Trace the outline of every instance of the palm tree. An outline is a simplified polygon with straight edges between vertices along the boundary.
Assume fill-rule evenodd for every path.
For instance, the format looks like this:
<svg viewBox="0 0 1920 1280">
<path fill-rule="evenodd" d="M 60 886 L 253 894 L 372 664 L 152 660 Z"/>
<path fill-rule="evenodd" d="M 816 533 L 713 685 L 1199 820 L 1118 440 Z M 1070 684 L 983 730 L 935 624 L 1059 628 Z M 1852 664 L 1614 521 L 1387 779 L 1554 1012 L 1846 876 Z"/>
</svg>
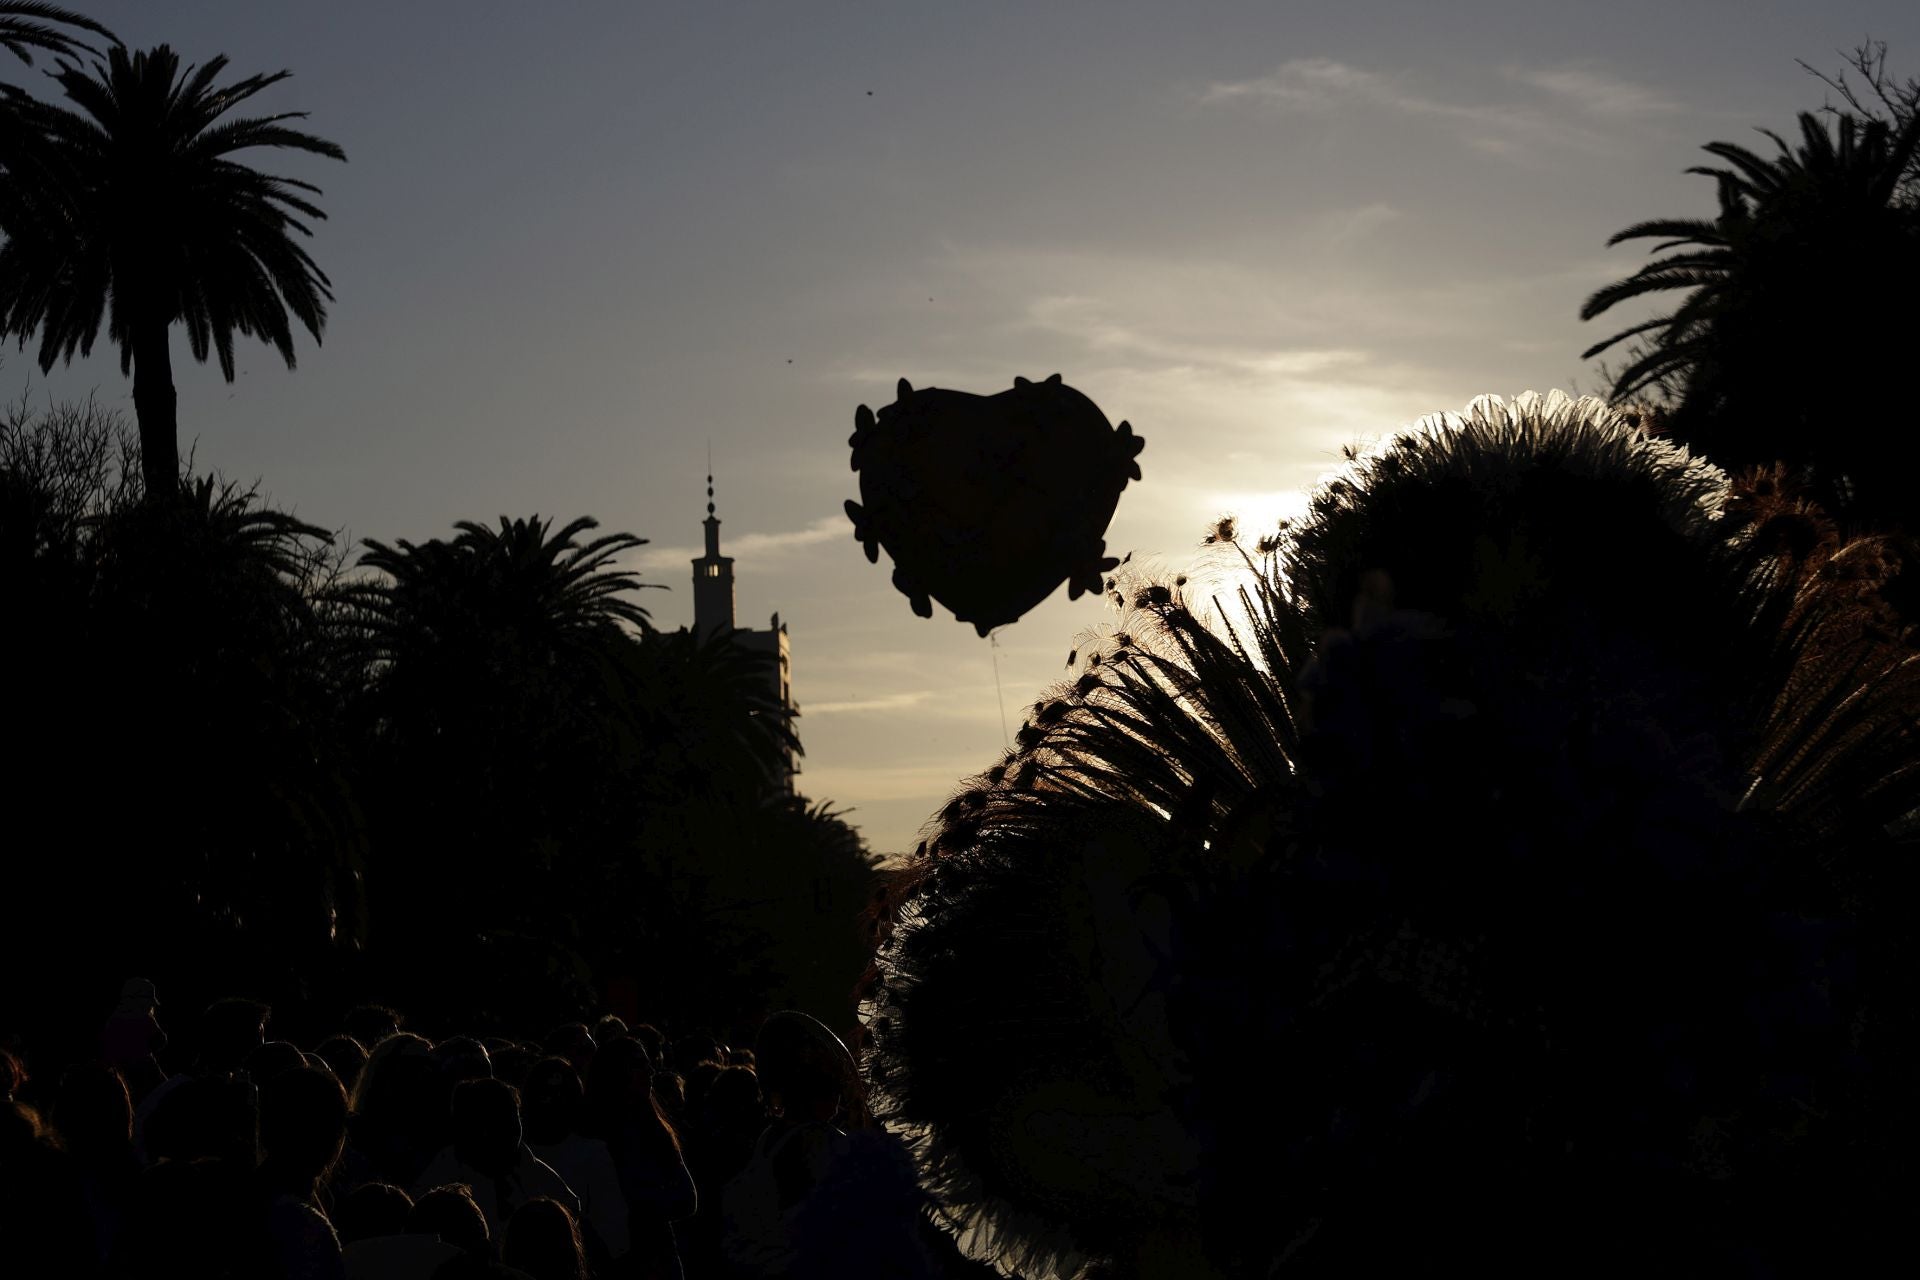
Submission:
<svg viewBox="0 0 1920 1280">
<path fill-rule="evenodd" d="M 178 485 L 177 409 L 168 340 L 173 324 L 184 324 L 195 360 L 216 356 L 225 379 L 233 381 L 235 333 L 266 341 L 294 368 L 293 320 L 320 341 L 331 284 L 296 238 L 312 235 L 306 219 L 324 219 L 312 184 L 259 171 L 231 157 L 254 147 L 286 148 L 344 160 L 340 146 L 287 125 L 305 112 L 227 119 L 233 108 L 291 74 L 285 71 L 216 85 L 227 58 L 187 67 L 167 45 L 131 54 L 116 43 L 87 69 L 63 60 L 55 77 L 73 107 L 20 101 L 7 130 L 16 136 L 0 156 L 12 195 L 0 204 L 0 337 L 39 338 L 40 368 L 90 353 L 104 316 L 125 372 L 131 372 L 148 494 L 171 495 Z"/>
<path fill-rule="evenodd" d="M 456 538 L 417 544 L 402 540 L 391 546 L 369 538 L 360 565 L 384 576 L 349 587 L 346 597 L 358 607 L 370 658 L 384 670 L 419 665 L 423 670 L 444 666 L 454 655 L 506 644 L 540 666 L 551 668 L 623 634 L 626 626 L 642 632 L 652 629 L 648 611 L 625 596 L 630 591 L 662 585 L 640 582 L 637 573 L 613 567 L 616 556 L 645 545 L 647 540 L 625 533 L 607 534 L 583 543 L 579 536 L 598 526 L 592 517 L 579 517 L 555 532 L 539 517 L 512 519 L 502 515 L 497 528 L 470 521 L 458 522 Z"/>
<path fill-rule="evenodd" d="M 43 105 L 16 85 L 0 82 L 0 175 L 0 228 L 16 225 L 32 219 L 36 192 L 46 189 L 50 160 L 47 139 L 36 121 Z M 119 41 L 105 28 L 79 14 L 34 0 L 0 2 L 0 45 L 24 64 L 32 67 L 36 51 L 71 59 L 97 50 L 62 27 L 75 27 L 103 36 L 116 45 Z"/>
<path fill-rule="evenodd" d="M 599 869 L 599 859 L 624 848 L 635 794 L 632 710 L 623 693 L 636 633 L 650 630 L 649 613 L 630 597 L 646 585 L 614 559 L 646 542 L 625 532 L 588 538 L 596 522 L 584 516 L 556 529 L 551 519 L 501 517 L 497 526 L 462 521 L 454 538 L 390 544 L 369 540 L 358 567 L 368 573 L 338 593 L 362 692 L 355 704 L 368 776 L 368 800 L 378 848 L 372 892 L 385 920 L 407 920 L 434 909 L 454 877 L 469 884 L 466 914 L 424 934 L 418 924 L 387 932 L 383 953 L 400 965 L 436 948 L 471 945 L 482 935 L 570 929 Z M 559 893 L 555 876 L 581 892 Z"/>
<path fill-rule="evenodd" d="M 107 28 L 79 13 L 37 0 L 8 0 L 0 5 L 0 46 L 13 54 L 25 64 L 32 65 L 34 51 L 50 53 L 60 57 L 72 57 L 83 51 L 94 52 L 91 46 L 60 28 L 75 27 L 104 37 L 116 45 L 118 41 Z"/>
<path fill-rule="evenodd" d="M 1620 402 L 1662 385 L 1681 390 L 1669 433 L 1731 468 L 1789 462 L 1809 482 L 1812 494 L 1838 516 L 1920 527 L 1910 479 L 1920 445 L 1893 425 L 1907 416 L 1889 398 L 1911 355 L 1917 331 L 1909 302 L 1920 282 L 1920 212 L 1898 195 L 1920 142 L 1920 117 L 1893 124 L 1840 114 L 1832 131 L 1818 114 L 1801 113 L 1798 147 L 1768 131 L 1779 152 L 1771 159 L 1727 141 L 1704 147 L 1725 164 L 1689 169 L 1716 181 L 1720 209 L 1713 219 L 1658 219 L 1629 226 L 1608 242 L 1657 239 L 1656 260 L 1587 298 L 1581 317 L 1590 320 L 1624 301 L 1690 290 L 1678 308 L 1615 333 L 1582 353 L 1588 359 L 1631 340 L 1630 359 L 1615 377 L 1611 396 Z"/>
</svg>

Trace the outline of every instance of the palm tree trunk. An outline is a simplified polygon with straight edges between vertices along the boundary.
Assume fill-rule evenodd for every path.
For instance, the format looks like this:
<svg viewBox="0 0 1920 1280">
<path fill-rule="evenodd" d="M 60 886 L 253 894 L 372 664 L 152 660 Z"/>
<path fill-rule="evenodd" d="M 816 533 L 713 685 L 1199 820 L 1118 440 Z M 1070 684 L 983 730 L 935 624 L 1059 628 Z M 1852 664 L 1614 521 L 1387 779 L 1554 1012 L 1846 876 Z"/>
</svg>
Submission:
<svg viewBox="0 0 1920 1280">
<path fill-rule="evenodd" d="M 177 447 L 177 393 L 172 379 L 168 322 L 159 321 L 143 323 L 134 337 L 134 371 L 133 396 L 141 443 L 142 470 L 146 496 L 150 501 L 173 495 L 179 484 L 179 463 Z"/>
</svg>

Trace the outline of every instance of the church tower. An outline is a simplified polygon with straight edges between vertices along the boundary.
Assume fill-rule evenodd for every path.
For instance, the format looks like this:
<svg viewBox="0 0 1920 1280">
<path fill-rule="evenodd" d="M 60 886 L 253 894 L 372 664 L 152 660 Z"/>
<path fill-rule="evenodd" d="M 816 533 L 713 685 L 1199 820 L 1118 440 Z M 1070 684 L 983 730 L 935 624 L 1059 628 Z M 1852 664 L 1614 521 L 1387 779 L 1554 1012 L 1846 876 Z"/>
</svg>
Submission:
<svg viewBox="0 0 1920 1280">
<path fill-rule="evenodd" d="M 707 515 L 704 523 L 705 555 L 692 561 L 693 569 L 694 628 L 696 634 L 702 641 L 719 628 L 734 629 L 735 615 L 733 560 L 720 554 L 719 529 L 721 522 L 715 514 L 713 474 L 707 476 Z"/>
<path fill-rule="evenodd" d="M 790 724 L 799 711 L 792 694 L 789 627 L 774 613 L 767 629 L 744 629 L 736 626 L 733 559 L 720 553 L 719 520 L 715 513 L 713 475 L 707 474 L 707 516 L 704 522 L 704 555 L 692 560 L 694 600 L 694 635 L 703 642 L 717 632 L 729 633 L 737 646 L 766 659 L 767 694 Z M 794 751 L 784 750 L 782 787 L 789 795 L 795 792 L 794 777 L 801 771 Z"/>
</svg>

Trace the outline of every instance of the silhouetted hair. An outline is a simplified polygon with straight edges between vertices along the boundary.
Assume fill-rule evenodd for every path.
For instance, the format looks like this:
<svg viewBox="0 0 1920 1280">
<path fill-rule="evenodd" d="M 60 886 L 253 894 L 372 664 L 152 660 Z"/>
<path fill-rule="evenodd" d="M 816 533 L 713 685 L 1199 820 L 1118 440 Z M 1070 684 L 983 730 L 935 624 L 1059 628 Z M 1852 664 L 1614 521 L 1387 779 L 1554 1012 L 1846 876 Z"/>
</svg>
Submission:
<svg viewBox="0 0 1920 1280">
<path fill-rule="evenodd" d="M 0 1101 L 0 1169 L 4 1169 L 18 1158 L 21 1153 L 35 1147 L 59 1147 L 57 1135 L 45 1122 L 36 1108 L 17 1100 Z"/>
<path fill-rule="evenodd" d="M 704 1062 L 723 1064 L 725 1056 L 724 1047 L 710 1035 L 699 1034 L 684 1037 L 674 1043 L 671 1054 L 671 1066 L 683 1076 L 689 1075 L 694 1067 Z"/>
<path fill-rule="evenodd" d="M 685 1100 L 688 1105 L 697 1109 L 703 1104 L 712 1082 L 724 1069 L 720 1063 L 708 1061 L 699 1063 L 687 1072 L 685 1079 Z"/>
<path fill-rule="evenodd" d="M 563 1057 L 554 1056 L 541 1059 L 528 1073 L 522 1096 L 524 1130 L 529 1141 L 542 1145 L 558 1143 L 580 1127 L 585 1091 L 571 1063 Z"/>
<path fill-rule="evenodd" d="M 0 1048 L 0 1102 L 14 1099 L 24 1087 L 29 1079 L 24 1063 L 10 1051 Z"/>
<path fill-rule="evenodd" d="M 720 1118 L 733 1119 L 762 1112 L 765 1106 L 758 1075 L 753 1068 L 744 1066 L 730 1066 L 718 1072 L 704 1094 L 704 1105 L 709 1114 Z"/>
<path fill-rule="evenodd" d="M 669 1118 L 680 1115 L 685 1111 L 687 1100 L 684 1078 L 676 1072 L 656 1070 L 651 1079 L 651 1089 L 658 1105 L 664 1108 Z"/>
<path fill-rule="evenodd" d="M 513 1212 L 504 1229 L 501 1255 L 504 1265 L 520 1269 L 535 1280 L 586 1280 L 588 1271 L 578 1224 L 567 1207 L 550 1198 L 538 1197 L 526 1202 Z"/>
<path fill-rule="evenodd" d="M 523 1084 L 531 1067 L 545 1055 L 543 1051 L 524 1045 L 510 1043 L 490 1053 L 494 1077 L 518 1088 Z"/>
<path fill-rule="evenodd" d="M 666 1038 L 662 1032 L 652 1025 L 643 1023 L 630 1029 L 628 1034 L 642 1043 L 652 1061 L 657 1063 L 661 1061 L 665 1050 Z"/>
<path fill-rule="evenodd" d="M 555 1027 L 541 1040 L 545 1053 L 567 1059 L 583 1075 L 589 1070 L 600 1045 L 584 1023 L 574 1022 Z"/>
<path fill-rule="evenodd" d="M 438 1072 L 429 1041 L 402 1031 L 386 1038 L 371 1050 L 353 1091 L 352 1108 L 356 1115 L 369 1117 L 379 1124 L 397 1123 L 404 1120 L 404 1110 L 418 1103 L 421 1080 Z"/>
<path fill-rule="evenodd" d="M 346 1035 L 359 1042 L 369 1053 L 384 1039 L 400 1031 L 404 1021 L 402 1015 L 390 1008 L 375 1004 L 366 1004 L 354 1008 L 347 1013 L 342 1028 Z"/>
<path fill-rule="evenodd" d="M 586 1108 L 595 1135 L 612 1142 L 624 1138 L 637 1139 L 657 1152 L 680 1152 L 680 1139 L 653 1088 L 655 1074 L 645 1049 L 635 1037 L 622 1037 L 603 1047 L 596 1056 L 586 1086 Z"/>
<path fill-rule="evenodd" d="M 345 1092 L 329 1070 L 302 1065 L 278 1075 L 260 1088 L 259 1131 L 263 1173 L 278 1187 L 309 1188 L 324 1177 L 341 1153 L 346 1131 L 347 1103 Z"/>
<path fill-rule="evenodd" d="M 335 1035 L 317 1045 L 316 1053 L 331 1069 L 344 1088 L 351 1093 L 355 1088 L 360 1074 L 368 1059 L 368 1050 L 358 1039 L 345 1035 Z"/>
<path fill-rule="evenodd" d="M 491 1239 L 486 1218 L 474 1198 L 470 1187 L 462 1182 L 434 1188 L 419 1198 L 408 1215 L 407 1230 L 411 1233 L 435 1234 L 444 1242 L 473 1254 L 486 1255 L 489 1251 Z"/>
<path fill-rule="evenodd" d="M 372 1182 L 358 1186 L 342 1199 L 331 1217 L 343 1244 L 376 1237 L 401 1234 L 408 1230 L 413 1201 L 403 1189 L 388 1183 Z"/>
<path fill-rule="evenodd" d="M 593 1037 L 597 1044 L 609 1042 L 614 1039 L 631 1034 L 623 1019 L 609 1013 L 598 1019 L 593 1028 Z"/>
<path fill-rule="evenodd" d="M 497 1176 L 509 1171 L 517 1157 L 522 1138 L 519 1092 L 504 1081 L 487 1078 L 460 1082 L 453 1091 L 451 1112 L 453 1145 L 460 1159 L 472 1167 Z"/>
<path fill-rule="evenodd" d="M 261 1046 L 271 1010 L 269 1005 L 252 999 L 232 997 L 215 1001 L 204 1011 L 200 1025 L 199 1069 L 205 1073 L 237 1072 L 250 1055 Z"/>
<path fill-rule="evenodd" d="M 455 1036 L 434 1044 L 433 1056 L 440 1065 L 443 1076 L 452 1082 L 492 1077 L 493 1073 L 490 1055 L 483 1043 L 473 1037 Z"/>
<path fill-rule="evenodd" d="M 244 1067 L 251 1081 L 257 1085 L 264 1084 L 282 1074 L 305 1065 L 305 1056 L 297 1046 L 287 1041 L 267 1041 L 246 1057 Z"/>
</svg>

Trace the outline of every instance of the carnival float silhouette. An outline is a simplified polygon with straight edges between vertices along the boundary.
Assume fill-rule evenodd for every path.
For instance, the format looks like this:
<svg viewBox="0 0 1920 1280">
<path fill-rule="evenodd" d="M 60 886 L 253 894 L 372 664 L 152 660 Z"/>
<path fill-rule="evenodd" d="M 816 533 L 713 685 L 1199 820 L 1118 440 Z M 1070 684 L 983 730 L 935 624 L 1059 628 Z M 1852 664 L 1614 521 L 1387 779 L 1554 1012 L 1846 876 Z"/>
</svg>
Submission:
<svg viewBox="0 0 1920 1280">
<path fill-rule="evenodd" d="M 966 1252 L 1016 1276 L 1352 1275 L 1457 1262 L 1485 1271 L 1793 1274 L 1867 1258 L 1890 1240 L 1913 1151 L 1909 815 L 1920 807 L 1913 654 L 1876 597 L 1895 564 L 1876 538 L 1843 536 L 1777 472 L 1731 479 L 1597 400 L 1528 394 L 1425 420 L 1319 489 L 1304 520 L 1268 531 L 1216 526 L 1206 554 L 1238 569 L 1237 585 L 1200 592 L 1201 578 L 1130 576 L 1095 546 L 1124 466 L 1114 445 L 1049 453 L 1045 474 L 989 479 L 1013 455 L 986 423 L 1065 432 L 1026 383 L 1008 397 L 927 400 L 904 385 L 893 413 L 861 414 L 854 444 L 866 505 L 853 518 L 896 557 L 898 585 L 984 627 L 1014 616 L 1062 575 L 1105 591 L 1120 618 L 1031 713 L 1005 757 L 959 787 L 874 912 L 875 958 L 864 985 L 863 1067 L 874 1114 L 913 1151 L 923 1185 Z M 1096 485 L 1072 521 L 1050 525 L 1013 495 L 1061 493 L 1081 475 Z M 956 493 L 1007 495 L 957 524 Z M 989 589 L 1036 535 L 1041 562 Z M 880 458 L 926 485 L 878 484 Z"/>
</svg>

